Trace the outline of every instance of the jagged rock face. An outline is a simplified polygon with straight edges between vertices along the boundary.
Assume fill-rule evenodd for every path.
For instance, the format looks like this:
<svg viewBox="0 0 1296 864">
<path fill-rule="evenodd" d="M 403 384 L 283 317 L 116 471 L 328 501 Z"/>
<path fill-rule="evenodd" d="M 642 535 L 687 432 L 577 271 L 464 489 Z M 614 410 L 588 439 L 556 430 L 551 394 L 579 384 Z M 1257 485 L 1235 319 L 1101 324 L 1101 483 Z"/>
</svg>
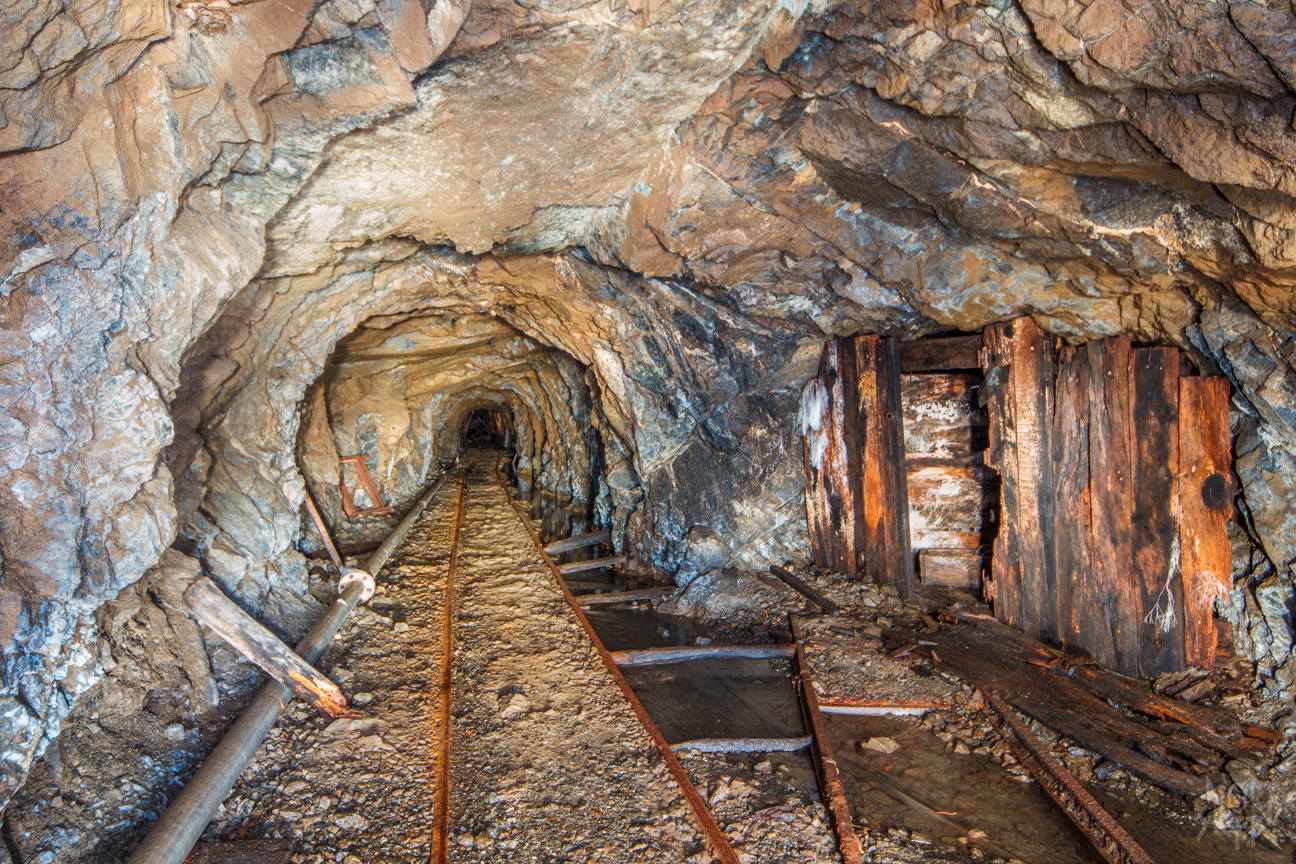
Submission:
<svg viewBox="0 0 1296 864">
<path fill-rule="evenodd" d="M 299 551 L 304 476 L 332 508 L 336 450 L 375 448 L 384 495 L 403 503 L 453 447 L 455 425 L 470 406 L 505 404 L 528 437 L 521 456 L 538 486 L 593 507 L 681 583 L 724 564 L 753 565 L 806 554 L 796 397 L 826 336 L 861 331 L 914 335 L 1028 314 L 1069 340 L 1122 333 L 1181 345 L 1234 379 L 1239 410 L 1239 470 L 1258 551 L 1239 542 L 1239 588 L 1230 606 L 1276 696 L 1296 689 L 1283 597 L 1291 597 L 1296 388 L 1292 357 L 1296 47 L 1292 7 L 1251 3 L 855 3 L 832 7 L 770 2 L 436 3 L 428 13 L 417 0 L 133 1 L 104 6 L 25 2 L 0 13 L 0 199 L 7 229 L 0 238 L 0 394 L 0 646 L 1 800 L 6 799 L 78 696 L 118 661 L 103 603 L 138 581 L 180 535 L 228 591 L 287 634 L 317 613 Z M 363 360 L 397 342 L 416 352 L 458 346 L 457 366 L 431 358 Z"/>
</svg>

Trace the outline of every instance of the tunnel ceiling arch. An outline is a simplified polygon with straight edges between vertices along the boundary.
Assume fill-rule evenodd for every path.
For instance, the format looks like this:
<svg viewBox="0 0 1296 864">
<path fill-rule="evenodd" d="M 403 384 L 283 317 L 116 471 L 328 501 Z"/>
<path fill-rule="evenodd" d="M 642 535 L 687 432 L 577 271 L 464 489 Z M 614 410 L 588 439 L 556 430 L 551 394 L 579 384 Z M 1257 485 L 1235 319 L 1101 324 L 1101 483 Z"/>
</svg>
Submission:
<svg viewBox="0 0 1296 864">
<path fill-rule="evenodd" d="M 672 577 L 805 555 L 796 389 L 813 374 L 823 339 L 859 331 L 911 337 L 1025 315 L 1070 341 L 1119 334 L 1178 345 L 1232 378 L 1248 534 L 1238 540 L 1237 637 L 1275 693 L 1296 693 L 1296 663 L 1286 611 L 1296 558 L 1295 163 L 1290 122 L 1296 82 L 1289 7 L 1178 2 L 1131 10 L 1116 31 L 1086 3 L 919 4 L 784 2 L 437 3 L 411 37 L 377 3 L 256 3 L 95 4 L 76 12 L 37 3 L 0 36 L 0 176 L 7 230 L 1 236 L 0 595 L 0 801 L 9 796 L 75 705 L 101 678 L 144 699 L 126 677 L 127 608 L 146 610 L 176 540 L 244 604 L 289 633 L 317 612 L 298 551 L 305 480 L 328 490 L 330 452 L 374 444 L 394 502 L 405 501 L 444 453 L 440 438 L 411 436 L 477 400 L 504 399 L 536 484 L 587 501 Z M 430 357 L 382 358 L 382 340 L 432 320 L 451 322 Z M 365 420 L 361 404 L 382 368 L 405 415 Z M 476 344 L 490 319 L 514 330 L 494 352 Z M 447 365 L 451 345 L 471 354 L 471 368 Z M 588 486 L 567 467 L 589 462 Z"/>
</svg>

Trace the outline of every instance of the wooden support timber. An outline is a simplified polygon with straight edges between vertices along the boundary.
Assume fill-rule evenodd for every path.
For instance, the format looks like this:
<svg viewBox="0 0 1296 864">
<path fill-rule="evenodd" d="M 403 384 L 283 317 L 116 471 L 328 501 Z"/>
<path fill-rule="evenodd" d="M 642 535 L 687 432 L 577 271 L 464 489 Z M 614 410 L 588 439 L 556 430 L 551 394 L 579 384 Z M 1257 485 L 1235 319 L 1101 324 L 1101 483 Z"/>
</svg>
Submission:
<svg viewBox="0 0 1296 864">
<path fill-rule="evenodd" d="M 1193 664 L 1210 668 L 1215 658 L 1214 602 L 1231 588 L 1231 562 L 1227 532 L 1233 492 L 1229 478 L 1228 386 L 1225 379 L 1185 377 L 1182 357 L 1175 348 L 1133 347 L 1128 338 L 1113 338 L 1075 347 L 1059 346 L 1028 317 L 986 327 L 982 354 L 991 433 L 985 460 L 1001 477 L 1001 520 L 992 558 L 991 596 L 997 618 L 1047 642 L 1089 656 L 1124 674 L 1149 678 Z"/>
<path fill-rule="evenodd" d="M 907 500 L 898 349 L 896 341 L 867 334 L 836 339 L 825 346 L 818 377 L 809 381 L 803 391 L 801 419 L 805 445 L 807 517 L 815 563 L 849 576 L 894 586 L 901 597 L 912 599 L 915 595 Z"/>
<path fill-rule="evenodd" d="M 662 665 L 708 659 L 787 659 L 794 656 L 795 646 L 790 643 L 759 645 L 755 644 L 671 646 L 643 649 L 614 651 L 609 654 L 618 666 Z"/>
<path fill-rule="evenodd" d="M 565 575 L 626 564 L 626 556 L 614 556 L 604 558 L 575 562 L 559 565 L 559 572 Z"/>
<path fill-rule="evenodd" d="M 349 518 L 368 515 L 386 515 L 392 513 L 392 508 L 384 503 L 367 467 L 368 455 L 362 454 L 339 457 L 339 491 L 345 515 Z M 361 483 L 373 506 L 359 511 L 355 506 L 351 491 L 347 486 L 343 474 L 343 464 L 353 464 Z"/>
<path fill-rule="evenodd" d="M 577 535 L 553 542 L 545 546 L 545 552 L 551 556 L 582 548 L 597 545 L 611 541 L 612 534 L 611 529 L 602 529 Z"/>
<path fill-rule="evenodd" d="M 227 597 L 223 591 L 207 577 L 200 577 L 184 593 L 184 602 L 198 619 L 282 685 L 307 702 L 324 716 L 336 719 L 346 711 L 346 700 L 338 686 L 320 673 Z"/>
<path fill-rule="evenodd" d="M 671 749 L 675 751 L 689 751 L 711 753 L 751 753 L 792 752 L 810 746 L 814 740 L 811 736 L 778 738 L 717 738 L 695 739 L 672 744 Z"/>
<path fill-rule="evenodd" d="M 312 495 L 308 489 L 305 498 L 305 504 L 326 552 L 340 572 L 343 565 L 342 559 L 338 549 L 333 540 Z"/>
</svg>

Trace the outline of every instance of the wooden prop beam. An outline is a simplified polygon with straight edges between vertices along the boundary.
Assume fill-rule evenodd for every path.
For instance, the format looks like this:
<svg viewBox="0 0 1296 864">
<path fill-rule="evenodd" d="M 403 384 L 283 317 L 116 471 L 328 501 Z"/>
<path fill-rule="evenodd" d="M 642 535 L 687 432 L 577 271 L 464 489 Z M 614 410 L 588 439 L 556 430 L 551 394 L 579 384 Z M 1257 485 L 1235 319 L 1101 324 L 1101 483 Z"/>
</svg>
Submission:
<svg viewBox="0 0 1296 864">
<path fill-rule="evenodd" d="M 550 555 L 554 555 L 611 541 L 612 533 L 609 528 L 585 533 L 553 542 L 545 546 L 545 552 Z"/>
<path fill-rule="evenodd" d="M 310 666 L 296 653 L 227 597 L 223 591 L 207 577 L 200 577 L 186 590 L 183 600 L 197 618 L 278 682 L 308 703 L 325 717 L 336 718 L 346 712 L 347 702 L 337 685 Z"/>
<path fill-rule="evenodd" d="M 788 659 L 795 655 L 795 646 L 790 643 L 761 645 L 750 644 L 691 646 L 670 646 L 645 649 L 614 651 L 609 654 L 618 666 L 665 665 L 707 659 Z"/>
<path fill-rule="evenodd" d="M 621 565 L 626 564 L 626 556 L 613 556 L 609 557 L 575 562 L 559 565 L 559 572 L 565 575 L 575 573 Z"/>
<path fill-rule="evenodd" d="M 826 612 L 830 614 L 839 612 L 839 605 L 829 599 L 784 568 L 776 566 L 770 566 L 769 572 L 790 587 L 817 605 Z"/>
<path fill-rule="evenodd" d="M 668 595 L 676 593 L 679 589 L 673 586 L 662 586 L 614 593 L 582 596 L 577 599 L 579 606 L 584 607 L 630 602 L 657 600 Z"/>
<path fill-rule="evenodd" d="M 305 501 L 306 506 L 327 553 L 339 571 L 341 571 L 343 564 L 340 553 L 331 536 L 311 493 L 307 490 Z"/>
<path fill-rule="evenodd" d="M 393 509 L 385 504 L 367 468 L 368 454 L 357 454 L 339 457 L 339 490 L 345 515 L 349 518 L 366 515 L 388 515 Z M 347 463 L 353 464 L 362 485 L 373 506 L 359 511 L 355 506 L 351 492 L 344 480 L 342 465 Z"/>
</svg>

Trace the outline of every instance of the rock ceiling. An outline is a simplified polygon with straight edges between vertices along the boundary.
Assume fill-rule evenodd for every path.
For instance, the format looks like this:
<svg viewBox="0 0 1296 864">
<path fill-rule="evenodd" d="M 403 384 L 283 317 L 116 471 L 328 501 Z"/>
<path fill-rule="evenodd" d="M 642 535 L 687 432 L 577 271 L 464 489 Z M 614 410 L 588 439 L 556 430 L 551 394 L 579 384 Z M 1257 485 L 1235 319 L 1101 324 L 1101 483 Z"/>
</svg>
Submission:
<svg viewBox="0 0 1296 864">
<path fill-rule="evenodd" d="M 304 476 L 324 484 L 328 447 L 358 444 L 368 403 L 390 406 L 399 428 L 384 439 L 393 489 L 406 495 L 444 449 L 444 431 L 470 402 L 507 399 L 528 432 L 528 463 L 543 486 L 596 504 L 680 581 L 724 563 L 752 564 L 805 552 L 797 400 L 826 336 L 863 330 L 905 336 L 976 327 L 1024 313 L 1071 341 L 1118 333 L 1185 346 L 1203 366 L 1230 374 L 1238 392 L 1238 461 L 1250 528 L 1265 558 L 1255 591 L 1234 601 L 1258 609 L 1242 639 L 1290 687 L 1292 639 L 1268 598 L 1290 594 L 1296 428 L 1291 332 L 1296 271 L 1296 12 L 1280 2 L 875 2 L 604 0 L 600 2 L 420 0 L 126 0 L 113 4 L 23 0 L 0 9 L 0 316 L 0 643 L 5 647 L 0 692 L 0 800 L 8 796 L 81 694 L 117 665 L 103 604 L 136 585 L 178 537 L 233 594 L 288 631 L 314 615 L 297 543 Z M 412 356 L 327 384 L 315 382 L 382 343 L 417 353 L 461 347 L 461 366 Z"/>
</svg>

